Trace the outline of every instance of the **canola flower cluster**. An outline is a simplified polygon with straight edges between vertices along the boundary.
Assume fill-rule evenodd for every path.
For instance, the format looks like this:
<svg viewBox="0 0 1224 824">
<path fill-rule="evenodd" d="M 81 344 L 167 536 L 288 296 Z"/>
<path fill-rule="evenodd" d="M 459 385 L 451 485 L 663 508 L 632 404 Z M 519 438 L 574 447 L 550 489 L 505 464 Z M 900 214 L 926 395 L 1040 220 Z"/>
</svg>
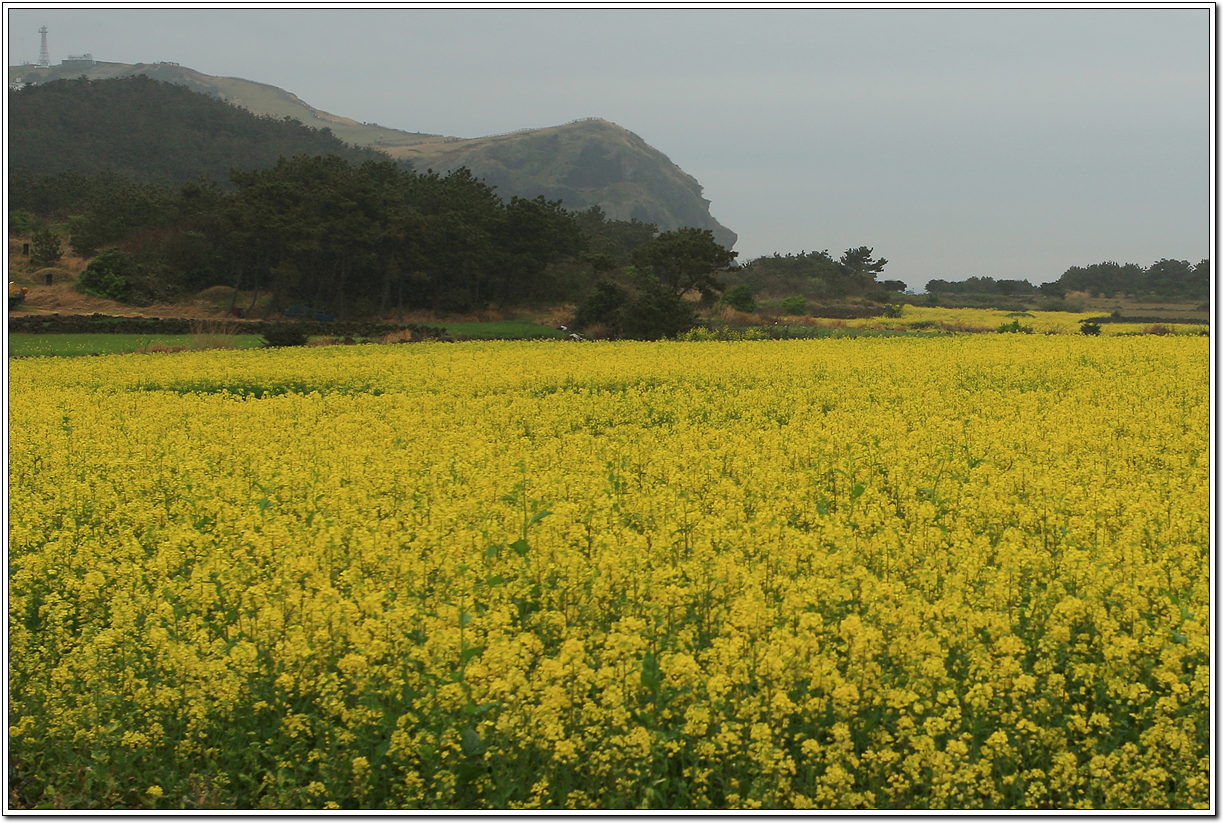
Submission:
<svg viewBox="0 0 1224 824">
<path fill-rule="evenodd" d="M 314 808 L 1205 808 L 1209 802 L 1209 351 L 1207 338 L 997 336 L 684 343 L 499 342 L 16 360 L 10 364 L 9 733 L 11 794 L 19 806 Z"/>
</svg>

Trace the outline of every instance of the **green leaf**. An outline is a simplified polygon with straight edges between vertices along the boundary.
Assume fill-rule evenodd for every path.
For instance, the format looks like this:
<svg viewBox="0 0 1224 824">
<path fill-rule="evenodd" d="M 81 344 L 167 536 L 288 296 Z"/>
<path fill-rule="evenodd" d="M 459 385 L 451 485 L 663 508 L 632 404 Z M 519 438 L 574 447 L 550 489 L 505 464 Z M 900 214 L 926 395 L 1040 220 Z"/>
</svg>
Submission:
<svg viewBox="0 0 1224 824">
<path fill-rule="evenodd" d="M 483 714 L 497 705 L 496 702 L 485 702 L 478 705 L 469 700 L 464 707 L 464 715 L 471 717 Z"/>
<path fill-rule="evenodd" d="M 850 494 L 851 501 L 856 500 L 862 495 L 865 490 L 864 484 L 860 483 L 856 483 L 852 488 Z"/>
<path fill-rule="evenodd" d="M 526 539 L 521 538 L 508 546 L 517 553 L 521 557 L 525 557 L 529 550 L 529 545 Z"/>
<path fill-rule="evenodd" d="M 465 612 L 461 612 L 459 618 L 461 627 L 466 626 L 470 623 L 472 619 L 471 615 Z"/>
<path fill-rule="evenodd" d="M 462 732 L 462 749 L 464 754 L 468 756 L 478 756 L 484 754 L 486 750 L 486 746 L 478 732 L 473 727 L 467 727 Z"/>
<path fill-rule="evenodd" d="M 490 544 L 485 551 L 485 557 L 491 559 L 496 557 L 499 552 L 501 548 L 498 544 Z"/>
<path fill-rule="evenodd" d="M 528 529 L 553 513 L 550 511 L 544 510 L 535 514 L 528 523 Z"/>
<path fill-rule="evenodd" d="M 486 646 L 480 645 L 464 648 L 461 653 L 461 664 L 465 664 L 474 658 L 482 654 Z"/>
<path fill-rule="evenodd" d="M 641 685 L 653 692 L 657 693 L 661 687 L 661 672 L 653 652 L 647 651 L 643 659 L 640 681 Z"/>
</svg>

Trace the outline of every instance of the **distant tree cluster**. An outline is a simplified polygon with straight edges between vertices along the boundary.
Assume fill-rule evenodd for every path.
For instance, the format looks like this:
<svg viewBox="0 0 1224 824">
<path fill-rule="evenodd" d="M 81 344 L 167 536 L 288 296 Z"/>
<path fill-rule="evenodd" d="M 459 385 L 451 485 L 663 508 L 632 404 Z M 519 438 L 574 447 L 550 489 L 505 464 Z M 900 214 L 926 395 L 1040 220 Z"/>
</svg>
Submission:
<svg viewBox="0 0 1224 824">
<path fill-rule="evenodd" d="M 925 288 L 927 293 L 961 295 L 965 294 L 1018 296 L 1038 294 L 1039 288 L 1026 280 L 996 280 L 991 277 L 974 277 L 951 282 L 939 278 L 928 281 Z"/>
<path fill-rule="evenodd" d="M 888 261 L 882 257 L 875 259 L 872 247 L 861 246 L 849 249 L 838 259 L 834 259 L 827 250 L 823 251 L 760 257 L 746 263 L 735 273 L 738 280 L 756 292 L 768 289 L 814 300 L 836 300 L 854 297 L 862 297 L 874 300 L 887 300 L 891 292 L 905 291 L 905 284 L 900 281 L 878 281 L 879 277 Z"/>
<path fill-rule="evenodd" d="M 1183 260 L 1162 259 L 1145 268 L 1133 263 L 1120 264 L 1110 261 L 1084 267 L 1071 266 L 1057 280 L 1035 286 L 1027 280 L 996 280 L 990 277 L 971 277 L 961 281 L 931 280 L 926 283 L 926 293 L 933 295 L 983 295 L 1022 296 L 1038 294 L 1060 298 L 1071 292 L 1086 292 L 1094 296 L 1128 296 L 1136 298 L 1148 296 L 1194 300 L 1207 300 L 1209 293 L 1209 261 L 1205 259 L 1195 265 Z"/>
<path fill-rule="evenodd" d="M 1121 264 L 1112 261 L 1095 264 L 1085 267 L 1071 266 L 1056 282 L 1067 291 L 1084 291 L 1096 296 L 1112 297 L 1119 295 L 1138 297 L 1149 295 L 1165 298 L 1181 298 L 1191 300 L 1208 300 L 1210 291 L 1210 264 L 1206 258 L 1192 265 L 1188 260 L 1162 259 L 1145 268 L 1133 263 Z"/>
</svg>

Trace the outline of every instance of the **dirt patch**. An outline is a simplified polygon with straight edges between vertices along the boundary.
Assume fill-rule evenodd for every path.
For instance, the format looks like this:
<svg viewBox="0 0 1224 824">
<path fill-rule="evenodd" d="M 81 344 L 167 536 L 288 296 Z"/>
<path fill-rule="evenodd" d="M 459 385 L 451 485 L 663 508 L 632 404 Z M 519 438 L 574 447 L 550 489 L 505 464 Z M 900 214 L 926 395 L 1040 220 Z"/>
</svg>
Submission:
<svg viewBox="0 0 1224 824">
<path fill-rule="evenodd" d="M 25 300 L 14 313 L 31 314 L 87 315 L 96 314 L 129 317 L 166 317 L 207 319 L 217 317 L 222 311 L 211 306 L 194 303 L 180 304 L 161 304 L 145 307 L 137 307 L 79 292 L 73 283 L 57 283 L 50 286 L 29 285 Z"/>
</svg>

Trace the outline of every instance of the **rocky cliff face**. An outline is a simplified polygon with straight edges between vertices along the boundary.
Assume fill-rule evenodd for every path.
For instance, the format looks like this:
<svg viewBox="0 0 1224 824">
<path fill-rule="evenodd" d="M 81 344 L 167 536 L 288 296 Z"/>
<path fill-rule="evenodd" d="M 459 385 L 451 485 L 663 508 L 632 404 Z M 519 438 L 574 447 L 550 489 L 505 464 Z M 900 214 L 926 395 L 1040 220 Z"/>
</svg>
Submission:
<svg viewBox="0 0 1224 824">
<path fill-rule="evenodd" d="M 712 218 L 700 183 L 637 135 L 613 123 L 598 119 L 588 119 L 554 127 L 521 131 L 505 135 L 461 140 L 434 141 L 383 149 L 393 156 L 410 159 L 418 170 L 446 171 L 465 166 L 503 194 L 531 198 L 541 195 L 550 200 L 561 200 L 567 209 L 580 210 L 597 205 L 612 219 L 653 222 L 664 231 L 688 226 L 712 230 L 716 239 L 727 248 L 735 244 L 736 234 Z"/>
<path fill-rule="evenodd" d="M 348 143 L 379 149 L 395 157 L 411 159 L 420 172 L 429 168 L 442 172 L 465 166 L 507 198 L 544 196 L 574 211 L 597 205 L 612 219 L 635 219 L 656 224 L 664 231 L 686 226 L 712 230 L 716 239 L 729 249 L 738 237 L 712 217 L 700 183 L 637 135 L 613 123 L 599 119 L 578 120 L 565 125 L 470 139 L 409 132 L 363 123 L 315 109 L 285 90 L 248 80 L 210 76 L 172 63 L 138 64 L 99 63 L 91 67 L 9 68 L 10 78 L 18 76 L 26 82 L 46 82 L 63 77 L 109 78 L 143 74 L 213 95 L 258 114 L 295 118 L 309 126 L 328 129 Z"/>
</svg>

